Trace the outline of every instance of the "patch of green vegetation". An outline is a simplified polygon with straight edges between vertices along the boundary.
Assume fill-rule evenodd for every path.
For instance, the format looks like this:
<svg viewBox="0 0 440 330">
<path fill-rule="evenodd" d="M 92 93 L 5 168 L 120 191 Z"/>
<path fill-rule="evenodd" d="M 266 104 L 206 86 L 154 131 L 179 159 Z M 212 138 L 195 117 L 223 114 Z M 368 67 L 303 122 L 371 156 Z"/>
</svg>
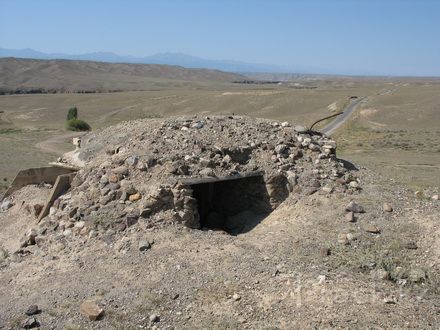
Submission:
<svg viewBox="0 0 440 330">
<path fill-rule="evenodd" d="M 147 114 L 142 114 L 140 117 L 140 119 L 145 119 L 152 118 L 150 119 L 157 118 L 163 118 L 163 115 L 156 113 L 145 113 Z"/>
<path fill-rule="evenodd" d="M 22 133 L 23 131 L 23 130 L 18 128 L 4 128 L 0 129 L 0 134 L 5 134 Z"/>
<path fill-rule="evenodd" d="M 3 249 L 0 245 L 0 264 L 6 260 L 10 256 L 8 251 L 5 249 Z"/>
<path fill-rule="evenodd" d="M 91 126 L 86 122 L 82 120 L 78 119 L 71 119 L 67 121 L 66 125 L 66 129 L 72 131 L 89 131 L 91 130 Z"/>
<path fill-rule="evenodd" d="M 339 268 L 343 268 L 367 274 L 372 271 L 377 270 L 385 270 L 388 274 L 387 280 L 407 290 L 413 294 L 421 295 L 428 294 L 438 294 L 440 291 L 440 277 L 429 268 L 414 264 L 414 261 L 404 252 L 406 251 L 400 240 L 395 240 L 387 244 L 384 242 L 371 242 L 371 244 L 363 245 L 354 250 L 350 249 L 346 247 L 336 246 L 332 249 L 334 267 Z M 423 275 L 418 279 L 414 280 L 411 272 L 419 272 Z"/>
<path fill-rule="evenodd" d="M 83 329 L 79 326 L 72 324 L 66 324 L 64 329 L 67 330 L 80 330 Z"/>
<path fill-rule="evenodd" d="M 78 119 L 78 109 L 75 107 L 71 107 L 68 111 L 67 117 L 66 128 L 67 130 L 76 131 L 89 131 L 91 130 L 91 126 L 86 122 L 82 120 Z"/>
</svg>

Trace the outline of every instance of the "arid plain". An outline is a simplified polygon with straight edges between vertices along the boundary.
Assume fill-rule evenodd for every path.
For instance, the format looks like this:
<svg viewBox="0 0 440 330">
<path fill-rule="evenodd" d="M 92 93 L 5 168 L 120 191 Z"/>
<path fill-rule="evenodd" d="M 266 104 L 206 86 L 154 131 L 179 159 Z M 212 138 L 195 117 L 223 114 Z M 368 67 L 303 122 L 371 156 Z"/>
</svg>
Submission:
<svg viewBox="0 0 440 330">
<path fill-rule="evenodd" d="M 3 156 L 0 161 L 3 189 L 19 169 L 42 165 L 71 149 L 71 138 L 76 135 L 66 131 L 64 127 L 67 109 L 72 106 L 78 106 L 80 117 L 90 123 L 93 129 L 102 128 L 127 120 L 197 114 L 201 115 L 224 114 L 233 114 L 289 121 L 295 124 L 307 126 L 319 119 L 344 109 L 350 96 L 366 97 L 351 118 L 334 133 L 339 146 L 339 155 L 362 165 L 374 168 L 381 172 L 418 189 L 439 185 L 440 142 L 440 129 L 438 125 L 440 114 L 440 80 L 432 78 L 385 78 L 302 76 L 279 84 L 243 84 L 213 81 L 213 79 L 193 81 L 161 79 L 160 84 L 143 91 L 124 91 L 109 93 L 79 93 L 4 95 L 0 96 L 0 147 Z"/>
</svg>

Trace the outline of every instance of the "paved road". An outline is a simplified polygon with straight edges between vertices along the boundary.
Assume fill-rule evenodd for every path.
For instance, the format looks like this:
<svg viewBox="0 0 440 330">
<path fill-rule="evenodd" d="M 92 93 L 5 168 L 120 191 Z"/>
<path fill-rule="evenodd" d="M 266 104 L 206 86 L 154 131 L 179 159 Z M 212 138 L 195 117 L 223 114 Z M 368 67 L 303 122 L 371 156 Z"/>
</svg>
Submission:
<svg viewBox="0 0 440 330">
<path fill-rule="evenodd" d="M 329 136 L 348 119 L 350 115 L 354 112 L 361 101 L 365 99 L 365 97 L 360 98 L 356 99 L 349 104 L 341 115 L 337 116 L 334 120 L 322 129 L 321 132 Z"/>
</svg>

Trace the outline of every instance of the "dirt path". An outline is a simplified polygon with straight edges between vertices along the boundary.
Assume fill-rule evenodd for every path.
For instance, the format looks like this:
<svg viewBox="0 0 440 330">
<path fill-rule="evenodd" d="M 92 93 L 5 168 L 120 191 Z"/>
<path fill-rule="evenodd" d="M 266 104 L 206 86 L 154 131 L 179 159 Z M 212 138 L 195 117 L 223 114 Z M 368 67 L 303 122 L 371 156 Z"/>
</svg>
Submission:
<svg viewBox="0 0 440 330">
<path fill-rule="evenodd" d="M 123 111 L 129 110 L 134 108 L 142 104 L 139 103 L 137 104 L 136 104 L 128 106 L 114 110 L 110 112 L 106 113 L 99 117 L 99 121 L 104 122 L 109 118 Z"/>
<path fill-rule="evenodd" d="M 84 132 L 55 132 L 51 137 L 47 139 L 40 142 L 36 143 L 36 147 L 46 152 L 54 154 L 60 155 L 66 152 L 66 144 L 71 143 L 72 138 L 79 137 L 85 134 Z"/>
</svg>

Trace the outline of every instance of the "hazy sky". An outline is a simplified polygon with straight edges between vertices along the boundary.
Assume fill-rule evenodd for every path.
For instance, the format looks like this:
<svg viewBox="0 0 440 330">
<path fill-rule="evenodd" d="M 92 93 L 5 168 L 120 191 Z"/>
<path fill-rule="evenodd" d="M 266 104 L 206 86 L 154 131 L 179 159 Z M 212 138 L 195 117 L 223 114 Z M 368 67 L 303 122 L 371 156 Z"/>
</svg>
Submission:
<svg viewBox="0 0 440 330">
<path fill-rule="evenodd" d="M 440 0 L 272 0 L 261 1 L 239 0 L 155 0 L 70 0 L 0 0 L 0 48 L 31 48 L 45 52 L 59 52 L 75 54 L 99 51 L 108 51 L 123 55 L 145 56 L 160 52 L 179 52 L 211 59 L 229 59 L 250 62 L 276 64 L 293 68 L 321 68 L 327 72 L 357 74 L 440 75 Z"/>
</svg>

